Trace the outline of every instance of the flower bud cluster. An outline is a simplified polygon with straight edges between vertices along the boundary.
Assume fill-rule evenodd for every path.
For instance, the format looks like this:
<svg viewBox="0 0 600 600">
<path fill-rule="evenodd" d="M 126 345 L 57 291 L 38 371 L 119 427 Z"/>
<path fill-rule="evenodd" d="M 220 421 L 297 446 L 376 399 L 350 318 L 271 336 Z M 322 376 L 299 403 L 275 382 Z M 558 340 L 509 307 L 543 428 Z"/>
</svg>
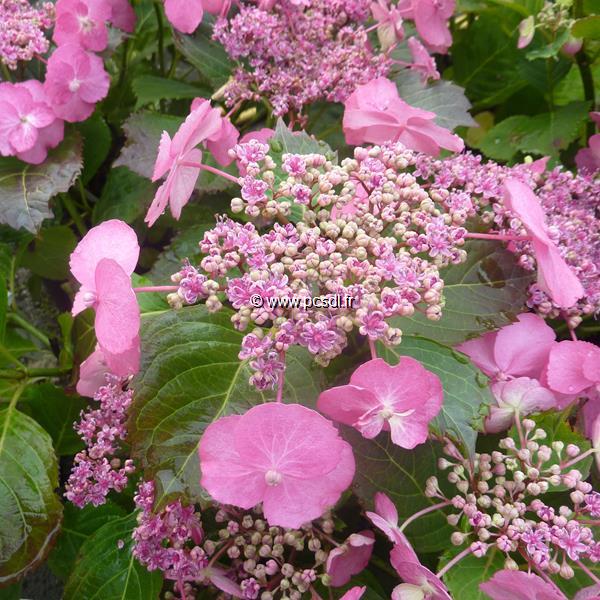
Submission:
<svg viewBox="0 0 600 600">
<path fill-rule="evenodd" d="M 212 585 L 227 591 L 238 589 L 240 598 L 268 600 L 277 599 L 300 600 L 318 578 L 327 585 L 326 563 L 332 545 L 327 536 L 334 531 L 334 524 L 329 514 L 299 530 L 272 527 L 264 520 L 260 506 L 249 513 L 226 507 L 218 507 L 214 517 L 215 526 L 213 535 L 208 535 L 203 528 L 200 515 L 192 506 L 184 507 L 179 500 L 168 504 L 161 510 L 154 512 L 155 490 L 153 482 L 141 482 L 134 500 L 139 510 L 138 523 L 132 534 L 134 544 L 133 555 L 149 570 L 161 570 L 167 578 L 176 582 L 174 597 L 185 596 L 186 600 L 195 598 L 198 587 Z"/>
<path fill-rule="evenodd" d="M 99 388 L 94 397 L 101 406 L 81 413 L 81 421 L 75 424 L 75 428 L 87 447 L 75 456 L 72 471 L 66 486 L 65 497 L 80 508 L 91 502 L 95 507 L 104 503 L 109 490 L 122 491 L 127 484 L 128 477 L 135 469 L 132 460 L 126 459 L 123 464 L 120 459 L 114 456 L 120 450 L 120 444 L 127 436 L 126 422 L 128 409 L 132 401 L 133 390 L 124 390 L 124 380 L 107 374 L 107 384 Z"/>
<path fill-rule="evenodd" d="M 257 325 L 244 339 L 240 359 L 249 359 L 254 372 L 252 383 L 261 389 L 275 386 L 284 367 L 284 353 L 293 345 L 305 346 L 323 366 L 342 352 L 352 331 L 388 345 L 400 343 L 401 331 L 390 323 L 391 317 L 410 316 L 418 310 L 434 321 L 441 317 L 443 284 L 438 268 L 465 260 L 463 223 L 469 215 L 453 208 L 446 212 L 439 194 L 430 194 L 412 175 L 404 172 L 414 155 L 399 144 L 356 150 L 354 158 L 335 165 L 321 154 L 283 154 L 281 169 L 288 177 L 276 182 L 267 146 L 256 141 L 236 146 L 233 153 L 246 171 L 241 197 L 233 201 L 234 209 L 245 206 L 249 217 L 271 219 L 289 216 L 297 209 L 302 210 L 298 223 L 276 223 L 262 236 L 253 223 L 240 224 L 223 217 L 199 244 L 204 257 L 197 269 L 187 264 L 172 278 L 181 287 L 169 300 L 176 308 L 205 298 L 209 310 L 220 310 L 224 296 L 236 312 L 232 320 L 240 332 Z M 300 300 L 329 294 L 352 300 L 340 306 L 307 309 Z M 281 305 L 284 299 L 299 301 L 297 305 Z"/>
<path fill-rule="evenodd" d="M 494 546 L 506 556 L 505 569 L 519 568 L 515 559 L 525 557 L 534 568 L 568 579 L 574 576 L 573 564 L 585 558 L 595 564 L 600 561 L 600 542 L 596 541 L 586 514 L 600 516 L 600 497 L 585 480 L 581 472 L 571 467 L 586 458 L 591 451 L 582 452 L 578 446 L 557 441 L 546 444 L 547 432 L 537 426 L 533 420 L 525 419 L 515 435 L 500 440 L 499 449 L 491 453 L 476 454 L 473 460 L 465 459 L 450 442 L 444 449 L 450 460 L 441 458 L 438 465 L 441 470 L 448 471 L 447 479 L 459 492 L 449 499 L 442 493 L 435 476 L 427 481 L 426 495 L 445 499 L 455 511 L 446 518 L 450 524 L 461 528 L 450 537 L 454 545 L 471 544 L 471 550 L 477 556 L 483 556 Z M 567 489 L 571 503 L 556 507 L 552 497 L 544 498 L 545 494 Z"/>
</svg>

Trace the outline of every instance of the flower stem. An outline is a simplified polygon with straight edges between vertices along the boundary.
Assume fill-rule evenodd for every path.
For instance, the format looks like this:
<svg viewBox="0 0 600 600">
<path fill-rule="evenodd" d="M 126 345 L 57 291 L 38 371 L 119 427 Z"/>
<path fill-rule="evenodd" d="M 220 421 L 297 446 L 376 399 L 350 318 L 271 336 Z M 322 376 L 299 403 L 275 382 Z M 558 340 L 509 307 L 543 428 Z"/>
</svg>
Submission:
<svg viewBox="0 0 600 600">
<path fill-rule="evenodd" d="M 189 161 L 182 161 L 178 163 L 180 166 L 197 168 L 208 171 L 224 178 L 231 181 L 237 185 L 239 185 L 239 179 L 232 175 L 214 167 L 200 163 L 197 163 Z"/>
<path fill-rule="evenodd" d="M 71 217 L 75 225 L 81 236 L 86 235 L 87 231 L 86 227 L 70 196 L 66 192 L 60 195 L 64 206 L 67 211 Z"/>
<path fill-rule="evenodd" d="M 371 338 L 368 338 L 369 347 L 371 355 L 371 357 L 373 360 L 378 358 L 375 343 Z"/>
<path fill-rule="evenodd" d="M 594 448 L 591 448 L 564 464 L 561 464 L 561 469 L 569 468 L 578 462 L 582 460 L 588 456 L 598 451 Z"/>
<path fill-rule="evenodd" d="M 436 576 L 440 579 L 453 567 L 461 560 L 469 554 L 471 553 L 470 547 L 467 547 L 447 563 L 443 568 L 439 570 Z"/>
<path fill-rule="evenodd" d="M 170 292 L 178 290 L 178 286 L 147 286 L 143 287 L 136 287 L 132 290 L 137 293 L 150 292 Z"/>
<path fill-rule="evenodd" d="M 600 579 L 589 569 L 580 561 L 575 561 L 579 568 L 587 574 L 592 580 L 595 584 L 600 584 Z"/>
<path fill-rule="evenodd" d="M 17 314 L 13 312 L 9 312 L 7 316 L 7 320 L 25 331 L 26 331 L 43 343 L 47 348 L 51 348 L 51 344 L 49 338 L 42 332 L 34 326 Z"/>
<path fill-rule="evenodd" d="M 285 367 L 281 372 L 279 377 L 277 394 L 276 398 L 276 402 L 281 403 L 282 401 L 283 392 L 285 380 Z"/>
<path fill-rule="evenodd" d="M 477 239 L 487 240 L 504 241 L 531 241 L 531 236 L 525 236 L 505 234 L 491 234 L 481 233 L 467 232 L 464 238 Z"/>
<path fill-rule="evenodd" d="M 38 377 L 54 377 L 66 374 L 70 372 L 72 368 L 62 367 L 55 368 L 32 368 L 24 370 L 12 369 L 0 369 L 0 379 L 20 380 Z"/>
<path fill-rule="evenodd" d="M 444 501 L 421 510 L 414 514 L 405 521 L 399 529 L 399 532 L 403 532 L 410 523 L 423 516 L 429 513 L 434 512 L 451 504 L 451 501 Z"/>
<path fill-rule="evenodd" d="M 164 77 L 165 73 L 164 38 L 164 28 L 161 10 L 159 3 L 155 1 L 154 4 L 154 10 L 155 12 L 158 30 L 158 54 L 160 70 L 161 75 Z"/>
</svg>

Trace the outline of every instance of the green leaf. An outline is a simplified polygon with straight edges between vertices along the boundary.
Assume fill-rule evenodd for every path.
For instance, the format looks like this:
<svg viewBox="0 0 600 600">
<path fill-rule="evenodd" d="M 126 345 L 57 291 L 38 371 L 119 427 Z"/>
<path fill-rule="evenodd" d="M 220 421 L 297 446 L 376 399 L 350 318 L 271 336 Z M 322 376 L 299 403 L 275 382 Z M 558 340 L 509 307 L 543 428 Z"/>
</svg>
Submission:
<svg viewBox="0 0 600 600">
<path fill-rule="evenodd" d="M 466 358 L 452 349 L 433 341 L 422 338 L 407 337 L 403 339 L 401 344 L 390 348 L 380 345 L 380 354 L 389 364 L 395 364 L 404 356 L 410 356 L 422 363 L 424 367 L 436 374 L 442 382 L 444 393 L 443 405 L 440 413 L 431 424 L 432 429 L 438 433 L 447 435 L 464 443 L 470 454 L 474 454 L 477 435 L 476 429 L 481 429 L 482 414 L 487 412 L 486 408 L 491 400 L 491 394 L 487 386 L 483 386 L 480 382 L 486 380 L 482 373 Z"/>
<path fill-rule="evenodd" d="M 137 523 L 135 514 L 117 519 L 111 519 L 86 540 L 81 547 L 78 559 L 65 587 L 64 600 L 79 600 L 83 598 L 87 600 L 153 600 L 158 599 L 162 584 L 162 577 L 159 571 L 150 572 L 136 561 L 131 553 L 133 544 L 131 533 Z"/>
<path fill-rule="evenodd" d="M 464 87 L 468 98 L 480 109 L 496 105 L 506 100 L 526 84 L 515 67 L 522 58 L 517 46 L 518 35 L 517 31 L 518 23 L 522 16 L 515 12 L 509 14 L 505 11 L 489 10 L 483 12 L 464 30 L 457 30 L 452 50 L 455 82 Z"/>
<path fill-rule="evenodd" d="M 571 32 L 574 37 L 595 40 L 600 39 L 600 15 L 593 15 L 577 20 L 572 27 Z"/>
<path fill-rule="evenodd" d="M 71 228 L 66 225 L 41 229 L 38 235 L 21 255 L 20 266 L 27 268 L 39 276 L 47 279 L 60 281 L 69 278 L 69 257 L 77 245 L 78 240 Z"/>
<path fill-rule="evenodd" d="M 231 74 L 233 65 L 222 45 L 211 39 L 212 33 L 211 18 L 206 19 L 196 30 L 195 35 L 186 35 L 176 34 L 174 40 L 177 48 L 190 64 L 196 67 L 205 80 L 216 89 L 224 85 L 228 80 Z"/>
<path fill-rule="evenodd" d="M 183 121 L 183 118 L 174 116 L 148 112 L 140 112 L 132 115 L 124 122 L 123 127 L 126 137 L 126 141 L 117 160 L 113 163 L 114 167 L 123 166 L 127 167 L 132 171 L 145 178 L 151 179 L 157 155 L 160 138 L 163 130 L 167 131 L 172 137 Z"/>
<path fill-rule="evenodd" d="M 142 292 L 136 294 L 141 314 L 145 315 L 146 314 L 156 312 L 163 312 L 170 309 L 164 293 L 152 292 Z M 147 277 L 132 273 L 132 283 L 133 287 L 145 287 L 154 286 L 155 284 L 152 280 Z"/>
<path fill-rule="evenodd" d="M 154 476 L 160 490 L 157 495 L 159 503 L 171 494 L 184 494 L 195 501 L 201 497 L 197 451 L 199 440 L 205 428 L 212 422 L 225 415 L 244 412 L 258 403 L 274 399 L 275 391 L 257 392 L 248 382 L 251 372 L 247 363 L 238 359 L 243 334 L 232 327 L 230 320 L 232 312 L 225 309 L 211 315 L 203 305 L 144 317 L 141 337 L 143 351 L 141 372 L 133 385 L 135 392 L 129 428 L 132 452 L 146 470 L 145 476 Z M 319 382 L 322 374 L 306 351 L 299 349 L 288 353 L 284 397 L 286 401 L 314 405 L 320 389 Z"/>
<path fill-rule="evenodd" d="M 154 103 L 163 99 L 190 99 L 206 95 L 211 93 L 205 89 L 176 80 L 150 75 L 140 75 L 133 80 L 132 87 L 137 99 L 135 110 L 150 103 Z"/>
<path fill-rule="evenodd" d="M 0 411 L 0 512 L 2 519 L 0 530 L 0 585 L 5 585 L 21 577 L 32 568 L 42 562 L 49 551 L 53 540 L 59 531 L 62 511 L 62 504 L 54 491 L 58 486 L 58 466 L 56 457 L 53 451 L 51 438 L 37 422 L 17 410 L 12 402 L 7 409 Z"/>
<path fill-rule="evenodd" d="M 30 386 L 26 392 L 26 402 L 23 409 L 43 427 L 51 436 L 56 454 L 60 456 L 72 455 L 83 449 L 83 443 L 73 428 L 73 424 L 79 420 L 80 412 L 88 406 L 88 402 L 79 396 L 69 396 L 61 389 L 49 383 L 44 383 Z"/>
<path fill-rule="evenodd" d="M 547 434 L 546 438 L 538 443 L 551 446 L 553 441 L 560 441 L 564 443 L 565 447 L 569 444 L 576 444 L 583 452 L 591 448 L 591 443 L 580 433 L 572 429 L 568 422 L 568 409 L 567 413 L 563 412 L 548 412 L 537 415 L 528 415 L 527 419 L 532 419 L 536 424 L 537 427 L 543 429 Z M 591 455 L 576 463 L 575 468 L 582 473 L 582 480 L 586 480 L 589 475 L 593 459 Z M 565 451 L 560 458 L 555 450 L 546 465 L 557 464 L 566 459 Z M 517 429 L 514 425 L 510 430 L 509 435 L 519 444 L 519 437 Z M 565 486 L 562 485 L 558 486 L 552 486 L 549 491 L 555 492 L 567 490 Z"/>
<path fill-rule="evenodd" d="M 527 59 L 531 61 L 542 58 L 546 59 L 556 57 L 563 45 L 569 40 L 570 36 L 569 31 L 566 29 L 561 32 L 558 35 L 551 43 L 538 48 L 531 49 L 526 54 Z"/>
<path fill-rule="evenodd" d="M 91 117 L 84 121 L 77 124 L 77 128 L 82 135 L 84 141 L 83 148 L 83 169 L 81 175 L 82 182 L 85 186 L 98 171 L 100 167 L 106 159 L 111 148 L 112 138 L 111 132 L 100 112 L 96 111 Z"/>
<path fill-rule="evenodd" d="M 389 433 L 384 432 L 374 439 L 368 440 L 355 430 L 348 427 L 342 427 L 344 438 L 352 445 L 356 462 L 356 473 L 353 485 L 353 490 L 364 505 L 371 510 L 375 493 L 379 491 L 386 493 L 394 503 L 398 511 L 400 524 L 414 513 L 437 503 L 424 495 L 426 480 L 437 472 L 437 461 L 441 454 L 441 448 L 439 444 L 427 442 L 411 450 L 405 450 L 392 443 Z M 434 552 L 447 548 L 453 528 L 448 525 L 444 514 L 440 511 L 435 511 L 421 517 L 408 526 L 405 532 L 415 547 L 416 552 Z"/>
<path fill-rule="evenodd" d="M 62 528 L 55 545 L 48 558 L 49 565 L 53 573 L 63 580 L 67 579 L 73 570 L 79 550 L 85 541 L 101 527 L 108 522 L 126 516 L 125 509 L 110 501 L 97 507 L 87 504 L 83 509 L 79 509 L 69 502 L 65 504 Z"/>
<path fill-rule="evenodd" d="M 154 186 L 148 178 L 139 175 L 123 165 L 112 169 L 109 173 L 101 195 L 93 210 L 93 222 L 97 224 L 110 219 L 118 219 L 130 223 L 143 215 L 154 194 Z"/>
<path fill-rule="evenodd" d="M 501 570 L 504 565 L 505 555 L 499 551 L 494 546 L 490 546 L 488 553 L 482 559 L 470 554 L 462 559 L 443 576 L 443 580 L 452 596 L 464 600 L 489 600 L 489 596 L 479 590 L 479 585 L 491 579 L 496 571 Z M 458 550 L 450 550 L 443 555 L 439 566 L 443 567 L 452 557 L 456 555 Z"/>
<path fill-rule="evenodd" d="M 435 123 L 452 131 L 459 126 L 471 127 L 478 125 L 469 112 L 471 105 L 465 94 L 464 89 L 449 81 L 438 81 L 426 86 L 422 84 L 420 75 L 407 69 L 400 71 L 394 79 L 397 85 L 400 97 L 410 105 L 436 113 Z"/>
<path fill-rule="evenodd" d="M 573 66 L 568 73 L 558 84 L 554 92 L 554 98 L 555 105 L 565 105 L 579 100 L 585 97 L 583 86 L 579 70 L 576 66 Z M 600 61 L 591 66 L 592 75 L 594 82 L 595 95 L 600 96 Z"/>
<path fill-rule="evenodd" d="M 586 121 L 588 113 L 588 102 L 574 102 L 565 106 L 559 107 L 553 112 L 540 114 L 533 117 L 527 116 L 514 116 L 502 121 L 490 130 L 478 147 L 490 158 L 500 160 L 511 160 L 518 151 L 540 155 L 547 155 L 555 157 L 573 141 L 577 138 L 581 125 Z"/>
<path fill-rule="evenodd" d="M 82 167 L 80 136 L 68 135 L 59 147 L 50 152 L 45 162 L 39 165 L 33 165 L 21 162 L 15 158 L 0 158 L 0 223 L 5 223 L 16 229 L 23 228 L 33 233 L 39 229 L 43 220 L 52 216 L 49 206 L 50 199 L 58 193 L 66 192 L 75 181 Z"/>
<path fill-rule="evenodd" d="M 402 329 L 404 335 L 416 335 L 432 339 L 441 343 L 452 346 L 512 323 L 524 307 L 527 297 L 527 290 L 532 281 L 532 275 L 519 267 L 514 254 L 505 249 L 503 244 L 492 241 L 469 241 L 465 246 L 467 253 L 466 262 L 443 269 L 444 287 L 444 304 L 441 320 L 431 321 L 418 312 L 413 316 L 394 319 L 393 325 Z"/>
</svg>

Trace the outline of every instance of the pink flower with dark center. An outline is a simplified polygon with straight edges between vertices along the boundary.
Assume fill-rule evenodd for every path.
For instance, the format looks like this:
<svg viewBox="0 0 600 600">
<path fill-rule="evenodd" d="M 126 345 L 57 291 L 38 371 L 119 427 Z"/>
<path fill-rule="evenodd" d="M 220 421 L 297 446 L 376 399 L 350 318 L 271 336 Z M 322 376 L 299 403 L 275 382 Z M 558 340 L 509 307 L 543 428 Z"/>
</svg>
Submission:
<svg viewBox="0 0 600 600">
<path fill-rule="evenodd" d="M 494 383 L 491 388 L 496 404 L 492 404 L 489 415 L 485 422 L 485 431 L 494 433 L 506 430 L 514 424 L 516 415 L 523 416 L 536 412 L 548 410 L 556 406 L 556 398 L 551 391 L 541 386 L 537 380 L 523 377 L 507 381 L 499 381 Z"/>
<path fill-rule="evenodd" d="M 504 205 L 517 216 L 532 239 L 531 243 L 538 263 L 538 286 L 549 295 L 556 304 L 562 308 L 568 308 L 574 305 L 585 293 L 582 285 L 578 278 L 562 257 L 556 245 L 549 237 L 545 221 L 545 214 L 539 200 L 528 185 L 516 179 L 509 178 L 504 181 Z"/>
<path fill-rule="evenodd" d="M 135 293 L 132 288 L 130 277 L 137 263 L 139 251 L 136 233 L 125 223 L 117 220 L 109 220 L 91 229 L 82 239 L 70 257 L 71 272 L 82 286 L 75 296 L 72 312 L 73 316 L 89 307 L 93 307 L 96 312 L 95 325 L 96 335 L 110 371 L 118 376 L 131 374 L 128 367 L 137 363 L 139 340 L 140 312 Z"/>
<path fill-rule="evenodd" d="M 404 582 L 395 587 L 392 593 L 392 600 L 452 600 L 445 586 L 437 576 L 421 564 L 417 556 L 407 540 L 396 544 L 390 553 L 390 560 L 393 567 Z"/>
<path fill-rule="evenodd" d="M 474 340 L 470 340 L 459 345 L 457 349 L 469 356 L 475 365 L 490 377 L 501 380 L 511 377 L 528 377 L 534 379 L 540 379 L 556 337 L 553 329 L 540 317 L 531 313 L 523 313 L 517 316 L 517 322 L 502 328 L 497 332 L 488 333 Z"/>
<path fill-rule="evenodd" d="M 374 534 L 370 530 L 366 530 L 359 533 L 351 534 L 343 544 L 333 549 L 329 554 L 326 566 L 326 570 L 331 579 L 331 586 L 336 587 L 344 585 L 350 580 L 352 576 L 361 572 L 368 564 L 372 553 L 375 540 Z"/>
<path fill-rule="evenodd" d="M 244 414 L 224 417 L 210 424 L 199 442 L 199 456 L 202 475 L 201 484 L 216 501 L 246 509 L 253 507 L 262 502 L 264 514 L 270 525 L 295 528 L 320 516 L 338 501 L 341 494 L 350 484 L 354 475 L 355 465 L 351 447 L 341 438 L 333 425 L 316 412 L 297 404 L 268 403 L 256 406 Z"/>
<path fill-rule="evenodd" d="M 600 384 L 600 348 L 591 343 L 582 341 L 563 341 L 554 345 L 550 351 L 547 376 L 549 385 L 552 389 L 565 394 L 580 394 Z"/>
<path fill-rule="evenodd" d="M 457 152 L 463 151 L 464 143 L 461 138 L 434 123 L 435 114 L 409 105 L 400 98 L 395 84 L 388 79 L 381 77 L 359 87 L 346 99 L 343 121 L 344 133 L 348 144 L 359 145 L 365 142 L 376 144 L 387 142 L 401 142 L 408 148 L 432 155 L 437 156 L 442 148 Z"/>
<path fill-rule="evenodd" d="M 102 58 L 86 51 L 76 44 L 69 43 L 60 46 L 53 52 L 48 61 L 44 89 L 53 107 L 55 115 L 69 122 L 76 122 L 85 120 L 91 115 L 95 108 L 95 104 L 104 98 L 108 92 L 110 81 L 109 77 L 104 68 Z"/>
<path fill-rule="evenodd" d="M 487 594 L 493 600 L 567 600 L 567 597 L 563 595 L 557 587 L 548 583 L 538 576 L 532 573 L 527 573 L 520 571 L 514 571 L 505 569 L 496 572 L 492 578 L 479 586 L 480 590 Z"/>
<path fill-rule="evenodd" d="M 173 216 L 179 220 L 183 206 L 189 201 L 200 172 L 200 165 L 202 158 L 202 151 L 197 148 L 199 144 L 220 131 L 222 126 L 219 111 L 210 107 L 210 103 L 204 102 L 191 112 L 172 139 L 165 130 L 162 134 L 152 180 L 156 181 L 168 173 L 166 180 L 158 189 L 146 216 L 145 220 L 151 227 L 169 205 Z"/>
<path fill-rule="evenodd" d="M 350 384 L 333 388 L 320 394 L 317 405 L 319 410 L 334 420 L 354 427 L 366 438 L 375 438 L 382 430 L 391 431 L 392 442 L 404 448 L 411 449 L 427 440 L 428 432 L 428 424 L 440 411 L 443 400 L 442 386 L 438 377 L 424 368 L 419 362 L 410 357 L 402 357 L 398 365 L 393 368 L 382 359 L 371 360 L 361 365 L 351 376 Z"/>
<path fill-rule="evenodd" d="M 15 84 L 2 82 L 0 86 L 0 155 L 9 156 L 30 151 L 37 143 L 41 131 L 48 127 L 56 120 L 53 112 L 46 102 L 38 101 L 24 84 Z"/>
<path fill-rule="evenodd" d="M 74 43 L 85 49 L 98 52 L 104 50 L 108 43 L 108 31 L 106 27 L 106 21 L 110 18 L 112 10 L 108 0 L 57 0 L 56 5 L 56 22 L 54 30 L 53 39 L 58 46 L 68 43 Z"/>
</svg>

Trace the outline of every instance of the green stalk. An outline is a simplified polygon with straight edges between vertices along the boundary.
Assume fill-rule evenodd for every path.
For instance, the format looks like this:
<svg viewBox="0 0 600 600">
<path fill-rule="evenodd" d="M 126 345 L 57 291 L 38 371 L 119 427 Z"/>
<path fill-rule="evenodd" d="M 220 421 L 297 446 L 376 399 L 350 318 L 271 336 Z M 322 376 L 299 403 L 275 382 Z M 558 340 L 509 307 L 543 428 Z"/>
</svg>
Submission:
<svg viewBox="0 0 600 600">
<path fill-rule="evenodd" d="M 17 314 L 10 311 L 7 316 L 7 320 L 11 322 L 26 331 L 39 340 L 48 348 L 51 348 L 50 340 L 46 335 L 30 323 Z"/>
</svg>

